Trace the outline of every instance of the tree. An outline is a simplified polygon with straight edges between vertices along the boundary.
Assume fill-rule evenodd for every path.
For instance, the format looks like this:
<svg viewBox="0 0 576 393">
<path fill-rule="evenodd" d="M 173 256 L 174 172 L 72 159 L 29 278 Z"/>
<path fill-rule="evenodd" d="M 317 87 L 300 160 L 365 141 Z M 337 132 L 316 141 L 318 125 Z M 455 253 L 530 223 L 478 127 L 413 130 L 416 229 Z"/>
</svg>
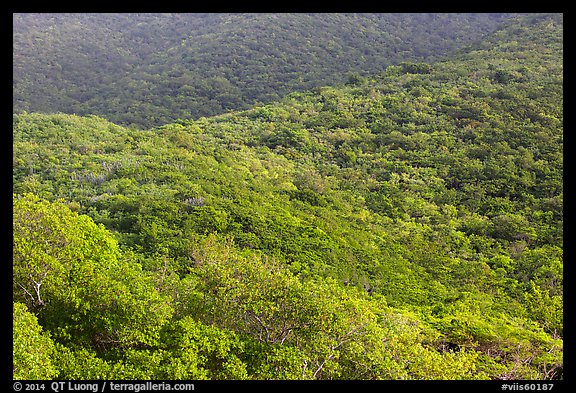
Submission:
<svg viewBox="0 0 576 393">
<path fill-rule="evenodd" d="M 36 380 L 47 379 L 51 379 L 57 375 L 57 369 L 56 364 L 53 360 L 55 350 L 55 346 L 48 333 L 43 330 L 35 316 L 29 312 L 26 306 L 22 303 L 18 302 L 13 302 L 13 379 Z"/>
<path fill-rule="evenodd" d="M 156 342 L 161 327 L 173 313 L 170 300 L 155 289 L 151 278 L 142 272 L 141 266 L 119 251 L 117 242 L 103 226 L 95 224 L 89 217 L 72 212 L 63 202 L 45 202 L 30 194 L 14 199 L 13 216 L 14 239 L 13 254 L 14 265 L 13 284 L 14 298 L 33 310 L 44 327 L 52 333 L 55 339 L 63 343 L 70 342 L 102 351 L 119 346 L 150 345 Z"/>
</svg>

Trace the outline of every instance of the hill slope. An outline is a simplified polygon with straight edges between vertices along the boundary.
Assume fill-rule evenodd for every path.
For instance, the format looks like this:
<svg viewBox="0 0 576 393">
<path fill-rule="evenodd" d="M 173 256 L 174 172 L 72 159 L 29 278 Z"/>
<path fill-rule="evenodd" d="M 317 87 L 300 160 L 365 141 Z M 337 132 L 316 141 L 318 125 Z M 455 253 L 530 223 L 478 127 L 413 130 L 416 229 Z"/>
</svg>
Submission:
<svg viewBox="0 0 576 393">
<path fill-rule="evenodd" d="M 374 77 L 355 77 L 346 85 L 293 93 L 277 102 L 197 120 L 182 121 L 147 130 L 128 129 L 94 116 L 14 114 L 15 301 L 27 305 L 15 308 L 15 318 L 37 343 L 36 351 L 53 378 L 264 379 L 562 379 L 563 327 L 563 68 L 562 15 L 534 15 L 513 20 L 482 43 L 452 59 L 432 64 L 403 62 Z M 18 371 L 29 365 L 22 350 Z"/>
<path fill-rule="evenodd" d="M 343 82 L 351 73 L 362 74 L 375 73 L 404 60 L 436 59 L 493 31 L 509 14 L 326 14 L 14 14 L 14 65 L 13 106 L 15 111 L 57 112 L 100 115 L 120 124 L 147 127 L 164 124 L 180 118 L 195 118 L 212 115 L 235 109 L 245 109 L 257 102 L 271 102 L 289 92 Z"/>
</svg>

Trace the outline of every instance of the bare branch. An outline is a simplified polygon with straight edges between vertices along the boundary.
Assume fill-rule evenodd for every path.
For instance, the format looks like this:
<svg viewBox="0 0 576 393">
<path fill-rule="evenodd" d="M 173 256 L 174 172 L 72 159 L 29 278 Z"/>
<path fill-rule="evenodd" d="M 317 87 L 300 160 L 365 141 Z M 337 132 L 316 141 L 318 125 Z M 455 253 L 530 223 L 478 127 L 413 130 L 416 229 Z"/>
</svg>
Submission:
<svg viewBox="0 0 576 393">
<path fill-rule="evenodd" d="M 33 295 L 21 284 L 17 282 L 17 284 L 23 291 L 24 289 L 24 292 L 30 296 L 32 300 L 32 302 L 35 302 L 35 299 Z"/>
<path fill-rule="evenodd" d="M 313 374 L 312 378 L 316 378 L 316 375 L 321 371 L 325 364 L 325 363 L 334 358 L 334 354 L 332 353 L 325 359 L 324 360 L 320 365 Z"/>
</svg>

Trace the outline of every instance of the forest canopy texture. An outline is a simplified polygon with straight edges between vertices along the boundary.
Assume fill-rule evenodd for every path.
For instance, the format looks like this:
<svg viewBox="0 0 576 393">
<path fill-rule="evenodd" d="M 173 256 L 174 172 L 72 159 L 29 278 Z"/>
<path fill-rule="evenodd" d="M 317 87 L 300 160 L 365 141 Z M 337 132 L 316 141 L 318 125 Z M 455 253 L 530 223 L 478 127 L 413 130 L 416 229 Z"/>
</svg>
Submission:
<svg viewBox="0 0 576 393">
<path fill-rule="evenodd" d="M 563 379 L 563 18 L 562 14 L 464 15 L 226 15 L 204 15 L 206 22 L 184 15 L 111 15 L 103 25 L 95 15 L 81 15 L 64 24 L 65 15 L 15 15 L 14 54 L 13 185 L 13 379 L 491 379 L 542 380 Z M 356 46 L 309 36 L 310 50 L 292 56 L 289 44 L 310 34 L 319 25 L 327 36 L 338 26 Z M 83 52 L 116 53 L 98 73 Z M 396 35 L 376 36 L 378 22 L 402 27 Z M 50 67 L 41 80 L 34 80 L 26 67 Z M 76 49 L 67 46 L 68 30 L 83 37 Z M 176 40 L 159 53 L 153 48 L 167 36 Z M 216 59 L 236 49 L 235 64 Z M 257 19 L 261 21 L 262 31 L 245 28 Z M 420 29 L 429 29 L 430 41 L 421 41 Z M 216 62 L 219 74 L 201 74 Z M 128 101 L 115 96 L 115 88 L 128 94 Z M 181 21 L 168 29 L 162 18 Z M 447 42 L 440 25 L 454 33 Z M 175 39 L 192 31 L 203 36 Z M 198 105 L 179 98 L 188 93 Z M 310 78 L 311 85 L 295 82 L 299 78 Z M 336 55 L 359 62 L 334 61 Z M 122 63 L 129 50 L 134 62 Z M 323 68 L 328 57 L 336 69 Z M 44 51 L 28 51 L 40 42 Z M 122 25 L 126 34 L 110 33 Z M 86 70 L 95 80 L 82 79 Z M 261 41 L 263 34 L 278 41 Z M 203 38 L 213 46 L 200 47 Z"/>
<path fill-rule="evenodd" d="M 14 14 L 13 106 L 18 111 L 60 112 L 79 115 L 96 114 L 121 125 L 145 128 L 166 124 L 181 118 L 195 118 L 220 114 L 231 110 L 248 109 L 254 104 L 276 101 L 286 94 L 315 87 L 345 82 L 352 76 L 373 74 L 402 61 L 420 61 L 440 58 L 496 29 L 499 23 L 513 14 L 338 14 L 330 13 L 308 14 Z"/>
</svg>

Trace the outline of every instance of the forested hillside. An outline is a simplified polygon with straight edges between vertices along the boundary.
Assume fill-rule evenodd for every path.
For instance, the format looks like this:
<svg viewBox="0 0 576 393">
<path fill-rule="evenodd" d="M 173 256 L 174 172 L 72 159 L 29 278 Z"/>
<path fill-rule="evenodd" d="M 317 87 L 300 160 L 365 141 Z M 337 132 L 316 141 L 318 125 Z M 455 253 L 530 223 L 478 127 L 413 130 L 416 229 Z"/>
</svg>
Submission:
<svg viewBox="0 0 576 393">
<path fill-rule="evenodd" d="M 450 58 L 435 62 L 400 61 L 373 75 L 354 75 L 341 84 L 293 92 L 274 102 L 209 117 L 177 121 L 145 130 L 125 127 L 96 116 L 29 113 L 13 114 L 13 209 L 14 379 L 109 379 L 563 379 L 563 16 L 555 15 L 525 15 L 506 22 L 503 27 Z"/>
<path fill-rule="evenodd" d="M 118 124 L 145 128 L 172 122 L 179 118 L 196 118 L 224 113 L 229 110 L 246 109 L 258 102 L 271 102 L 288 93 L 346 81 L 350 75 L 373 74 L 401 61 L 417 61 L 440 58 L 496 29 L 511 14 L 261 14 L 14 14 L 13 106 L 15 111 L 59 112 L 84 115 L 91 114 L 102 116 Z"/>
</svg>

